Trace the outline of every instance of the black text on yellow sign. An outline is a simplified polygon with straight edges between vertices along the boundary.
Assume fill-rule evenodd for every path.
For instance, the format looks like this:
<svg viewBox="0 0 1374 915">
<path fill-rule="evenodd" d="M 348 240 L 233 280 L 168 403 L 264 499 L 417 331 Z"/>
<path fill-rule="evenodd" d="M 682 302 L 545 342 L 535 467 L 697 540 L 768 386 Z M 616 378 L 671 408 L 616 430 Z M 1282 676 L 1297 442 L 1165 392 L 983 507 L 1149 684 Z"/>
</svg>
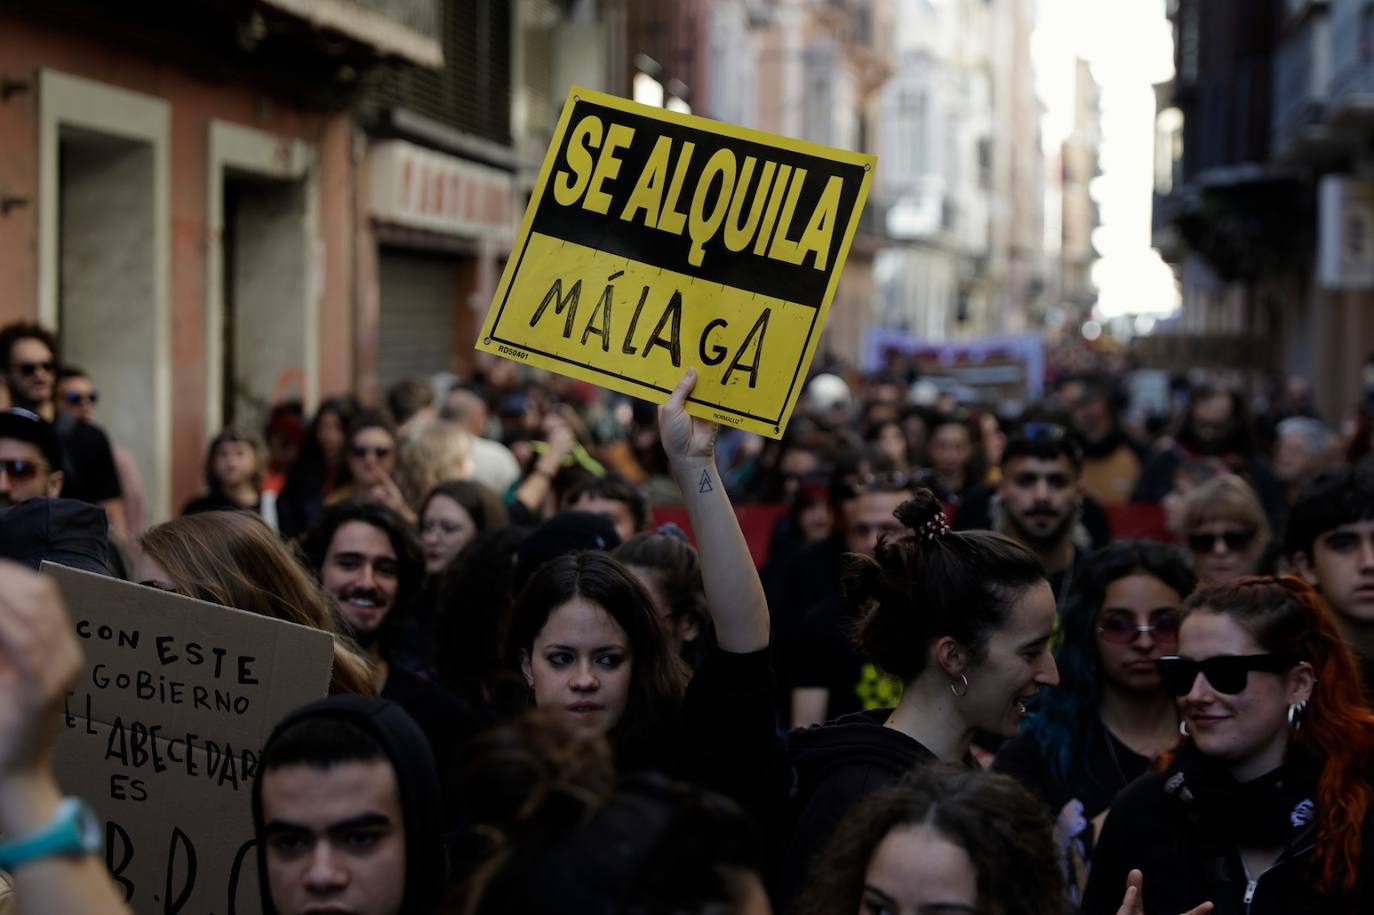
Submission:
<svg viewBox="0 0 1374 915">
<path fill-rule="evenodd" d="M 576 87 L 570 94 L 478 345 L 483 350 L 661 403 L 688 366 L 698 366 L 700 379 L 688 409 L 699 416 L 772 436 L 781 435 L 803 383 L 871 181 L 873 158 L 654 109 Z"/>
</svg>

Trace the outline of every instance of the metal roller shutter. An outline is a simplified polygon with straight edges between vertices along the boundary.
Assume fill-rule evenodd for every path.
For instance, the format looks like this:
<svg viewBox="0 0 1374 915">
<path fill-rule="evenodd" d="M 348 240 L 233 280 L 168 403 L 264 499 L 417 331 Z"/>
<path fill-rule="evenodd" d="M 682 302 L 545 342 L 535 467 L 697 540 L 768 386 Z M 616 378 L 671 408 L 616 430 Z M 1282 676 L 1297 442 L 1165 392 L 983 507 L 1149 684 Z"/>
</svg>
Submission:
<svg viewBox="0 0 1374 915">
<path fill-rule="evenodd" d="M 454 333 L 454 311 L 458 306 L 459 258 L 452 255 L 434 255 L 385 247 L 379 258 L 380 311 L 378 357 L 378 379 L 382 389 L 405 377 L 426 378 L 433 373 L 451 370 Z"/>
</svg>

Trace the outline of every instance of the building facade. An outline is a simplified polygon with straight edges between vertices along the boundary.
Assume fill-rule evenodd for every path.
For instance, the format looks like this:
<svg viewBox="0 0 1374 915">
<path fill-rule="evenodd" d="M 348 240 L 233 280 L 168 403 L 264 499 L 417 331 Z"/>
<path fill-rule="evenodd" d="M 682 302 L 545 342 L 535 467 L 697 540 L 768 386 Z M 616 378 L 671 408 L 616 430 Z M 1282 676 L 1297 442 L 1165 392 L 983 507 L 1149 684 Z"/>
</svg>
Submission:
<svg viewBox="0 0 1374 915">
<path fill-rule="evenodd" d="M 445 56 L 442 68 L 397 67 L 373 80 L 353 108 L 362 155 L 355 200 L 356 342 L 355 390 L 364 401 L 379 402 L 389 385 L 407 377 L 428 377 L 436 373 L 472 374 L 478 329 L 495 290 L 525 206 L 520 184 L 522 162 L 512 127 L 515 32 L 521 25 L 519 6 L 500 0 L 439 0 L 436 36 Z"/>
<path fill-rule="evenodd" d="M 432 38 L 434 6 L 413 0 L 117 4 L 57 0 L 6 5 L 0 12 L 0 198 L 0 321 L 37 320 L 59 333 L 63 358 L 89 371 L 104 397 L 97 417 L 115 441 L 131 451 L 147 487 L 152 518 L 165 518 L 199 488 L 205 440 L 231 419 L 255 423 L 272 402 L 297 397 L 309 408 L 323 392 L 349 389 L 354 373 L 352 190 L 357 174 L 349 108 L 371 72 L 380 66 L 436 67 L 443 53 Z"/>
<path fill-rule="evenodd" d="M 1360 369 L 1374 349 L 1374 250 L 1370 246 L 1374 224 L 1374 145 L 1374 11 L 1360 0 L 1295 0 L 1257 5 L 1231 0 L 1175 0 L 1169 7 L 1175 35 L 1175 78 L 1159 90 L 1156 153 L 1156 241 L 1180 278 L 1184 305 L 1177 332 L 1245 356 L 1234 368 L 1260 373 L 1299 373 L 1313 379 L 1318 402 L 1327 417 L 1342 417 L 1363 395 Z"/>
<path fill-rule="evenodd" d="M 1057 174 L 1060 211 L 1059 290 L 1058 298 L 1072 327 L 1088 319 L 1098 296 L 1092 277 L 1092 269 L 1098 258 L 1091 236 L 1100 223 L 1099 207 L 1091 192 L 1091 182 L 1100 175 L 1099 155 L 1102 139 L 1099 88 L 1086 61 L 1079 60 L 1075 63 L 1074 86 L 1074 111 L 1072 132 L 1061 145 Z"/>
</svg>

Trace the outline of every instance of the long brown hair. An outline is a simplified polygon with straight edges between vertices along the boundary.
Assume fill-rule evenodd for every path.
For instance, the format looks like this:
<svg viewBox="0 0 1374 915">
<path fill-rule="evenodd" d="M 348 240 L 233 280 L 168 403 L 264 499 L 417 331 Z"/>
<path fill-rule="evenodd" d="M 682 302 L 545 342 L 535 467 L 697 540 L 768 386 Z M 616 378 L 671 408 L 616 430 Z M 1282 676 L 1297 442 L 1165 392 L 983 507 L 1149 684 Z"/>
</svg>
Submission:
<svg viewBox="0 0 1374 915">
<path fill-rule="evenodd" d="M 862 904 L 866 872 L 880 844 L 892 831 L 927 828 L 964 850 L 975 868 L 979 900 L 978 911 L 1020 915 L 1054 915 L 1066 911 L 1067 896 L 1051 824 L 1042 805 L 1024 787 L 1006 775 L 934 764 L 917 768 L 904 781 L 871 796 L 852 810 L 838 827 L 795 908 L 802 915 L 822 915 L 857 911 Z"/>
<path fill-rule="evenodd" d="M 335 642 L 330 693 L 376 694 L 370 663 L 347 635 L 335 602 L 309 575 L 284 544 L 258 516 L 248 512 L 226 511 L 189 515 L 152 527 L 139 538 L 143 552 L 166 572 L 179 594 L 317 629 L 330 634 Z"/>
<path fill-rule="evenodd" d="M 1185 613 L 1206 612 L 1226 614 L 1250 634 L 1266 652 L 1291 654 L 1312 664 L 1316 682 L 1299 730 L 1292 737 L 1294 743 L 1323 764 L 1317 787 L 1318 830 L 1314 863 L 1318 872 L 1317 889 L 1326 895 L 1348 895 L 1354 891 L 1361 866 L 1363 824 L 1370 805 L 1369 777 L 1374 760 L 1374 713 L 1366 702 L 1356 664 L 1318 593 L 1300 578 L 1247 577 L 1201 589 L 1187 601 Z"/>
<path fill-rule="evenodd" d="M 641 755 L 659 749 L 679 709 L 689 675 L 686 666 L 669 648 L 650 595 L 625 566 L 604 552 L 587 550 L 561 555 L 540 567 L 523 589 L 512 611 L 507 634 L 507 658 L 512 667 L 518 665 L 522 651 L 532 653 L 535 639 L 555 609 L 578 596 L 602 608 L 627 633 L 630 665 L 630 695 L 624 714 L 608 735 L 620 763 L 641 762 Z"/>
</svg>

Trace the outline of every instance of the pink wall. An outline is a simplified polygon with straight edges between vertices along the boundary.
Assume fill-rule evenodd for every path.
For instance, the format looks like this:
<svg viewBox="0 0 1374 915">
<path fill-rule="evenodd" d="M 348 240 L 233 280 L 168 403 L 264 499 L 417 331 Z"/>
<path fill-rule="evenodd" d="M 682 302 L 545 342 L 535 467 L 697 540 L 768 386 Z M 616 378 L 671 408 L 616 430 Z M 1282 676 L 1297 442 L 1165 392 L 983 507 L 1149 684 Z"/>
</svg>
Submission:
<svg viewBox="0 0 1374 915">
<path fill-rule="evenodd" d="M 212 430 L 204 429 L 204 304 L 208 128 L 212 119 L 227 121 L 315 144 L 319 163 L 319 226 L 325 251 L 324 286 L 319 323 L 319 389 L 323 395 L 353 388 L 351 228 L 354 214 L 351 197 L 350 121 L 345 114 L 304 111 L 245 87 L 210 84 L 156 60 L 130 54 L 93 36 L 64 33 L 0 13 L 0 69 L 9 78 L 30 78 L 31 89 L 0 104 L 0 193 L 29 196 L 31 203 L 0 218 L 0 323 L 37 316 L 38 68 L 46 67 L 165 99 L 171 105 L 171 244 L 173 511 L 199 488 L 202 447 Z"/>
</svg>

